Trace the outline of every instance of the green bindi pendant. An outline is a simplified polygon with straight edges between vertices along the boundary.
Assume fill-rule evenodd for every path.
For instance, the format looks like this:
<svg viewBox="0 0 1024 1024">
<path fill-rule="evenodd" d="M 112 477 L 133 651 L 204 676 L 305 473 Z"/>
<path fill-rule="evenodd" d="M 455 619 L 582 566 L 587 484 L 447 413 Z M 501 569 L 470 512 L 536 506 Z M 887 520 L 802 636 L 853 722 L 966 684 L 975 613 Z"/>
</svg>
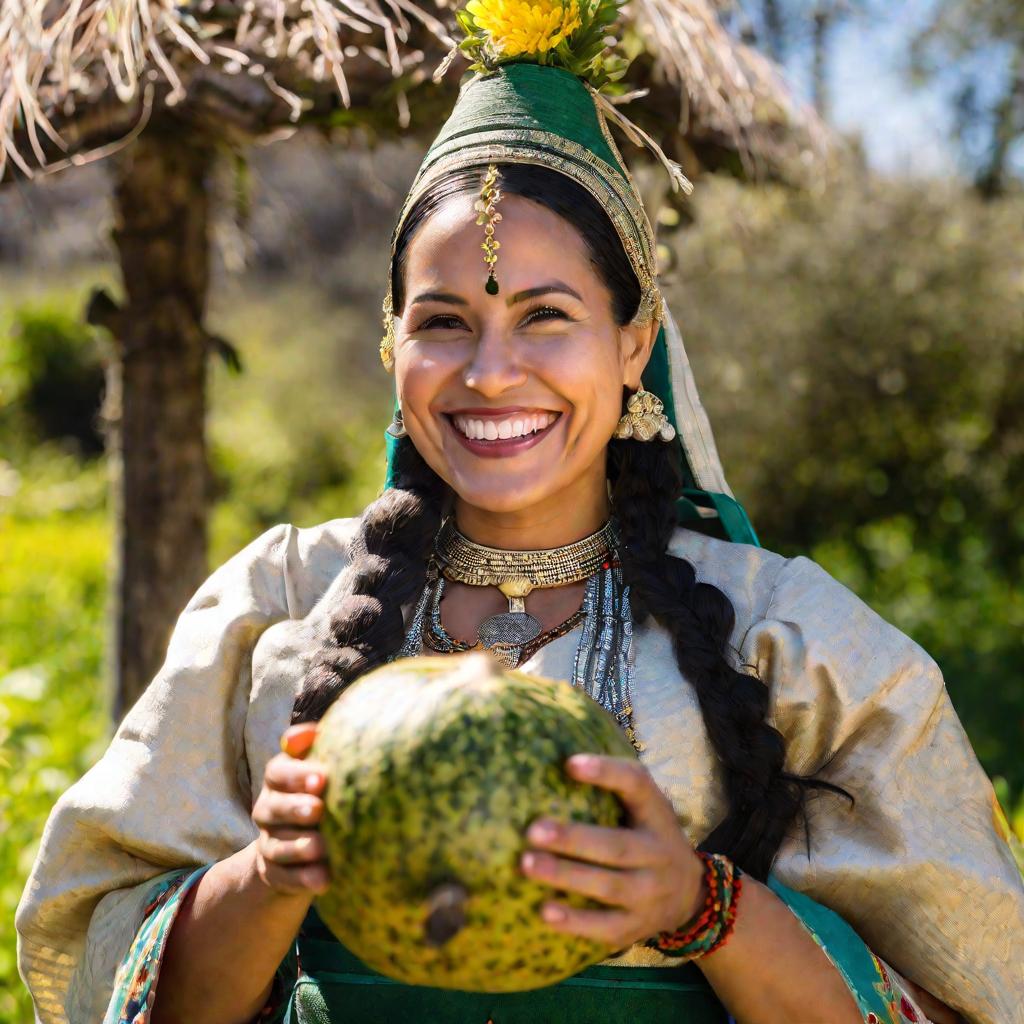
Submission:
<svg viewBox="0 0 1024 1024">
<path fill-rule="evenodd" d="M 485 291 L 491 295 L 497 295 L 499 292 L 499 285 L 492 273 L 488 278 L 485 285 Z"/>
</svg>

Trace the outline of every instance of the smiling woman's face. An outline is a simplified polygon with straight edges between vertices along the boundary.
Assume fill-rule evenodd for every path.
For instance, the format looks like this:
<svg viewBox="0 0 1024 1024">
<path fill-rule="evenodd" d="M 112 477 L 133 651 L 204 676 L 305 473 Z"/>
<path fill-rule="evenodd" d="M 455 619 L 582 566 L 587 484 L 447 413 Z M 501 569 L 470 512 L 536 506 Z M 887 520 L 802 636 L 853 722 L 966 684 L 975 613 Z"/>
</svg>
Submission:
<svg viewBox="0 0 1024 1024">
<path fill-rule="evenodd" d="M 452 487 L 459 499 L 482 512 L 515 513 L 604 495 L 606 448 L 621 413 L 623 385 L 636 390 L 653 341 L 656 325 L 619 327 L 614 320 L 611 295 L 592 262 L 583 237 L 568 222 L 538 203 L 506 192 L 499 206 L 503 218 L 494 235 L 501 242 L 495 272 L 501 290 L 497 296 L 485 292 L 487 270 L 482 253 L 483 228 L 475 223 L 474 196 L 453 196 L 421 225 L 409 244 L 404 281 L 404 307 L 396 318 L 395 367 L 398 393 L 409 437 L 430 467 Z"/>
</svg>

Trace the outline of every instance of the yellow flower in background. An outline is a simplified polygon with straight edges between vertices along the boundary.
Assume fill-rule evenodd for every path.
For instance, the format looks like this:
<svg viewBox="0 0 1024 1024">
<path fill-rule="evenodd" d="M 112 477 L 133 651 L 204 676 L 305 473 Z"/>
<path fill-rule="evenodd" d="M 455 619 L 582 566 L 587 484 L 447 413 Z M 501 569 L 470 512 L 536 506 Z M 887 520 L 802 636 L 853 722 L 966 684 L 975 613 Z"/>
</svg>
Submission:
<svg viewBox="0 0 1024 1024">
<path fill-rule="evenodd" d="M 465 6 L 479 29 L 486 33 L 495 53 L 503 57 L 546 53 L 557 46 L 581 25 L 578 0 L 536 0 L 532 3 L 522 0 L 472 0 Z"/>
</svg>

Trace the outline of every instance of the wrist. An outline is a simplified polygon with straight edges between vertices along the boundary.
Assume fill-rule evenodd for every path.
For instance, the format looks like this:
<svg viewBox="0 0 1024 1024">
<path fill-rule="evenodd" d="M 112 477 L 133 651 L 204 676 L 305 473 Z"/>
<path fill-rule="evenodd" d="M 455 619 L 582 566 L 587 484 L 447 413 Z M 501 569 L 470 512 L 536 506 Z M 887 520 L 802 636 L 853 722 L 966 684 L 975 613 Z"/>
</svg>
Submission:
<svg viewBox="0 0 1024 1024">
<path fill-rule="evenodd" d="M 715 951 L 723 945 L 733 930 L 738 902 L 742 886 L 741 872 L 727 856 L 698 852 L 698 856 L 704 864 L 704 903 L 697 915 L 681 926 L 661 932 L 647 940 L 646 944 L 657 949 L 666 955 L 686 960 L 695 959 Z"/>
<path fill-rule="evenodd" d="M 668 927 L 669 929 L 687 926 L 692 923 L 701 912 L 707 901 L 708 889 L 705 873 L 705 866 L 703 860 L 694 852 L 692 856 L 688 880 L 681 898 L 681 905 L 677 906 L 672 922 Z"/>
</svg>

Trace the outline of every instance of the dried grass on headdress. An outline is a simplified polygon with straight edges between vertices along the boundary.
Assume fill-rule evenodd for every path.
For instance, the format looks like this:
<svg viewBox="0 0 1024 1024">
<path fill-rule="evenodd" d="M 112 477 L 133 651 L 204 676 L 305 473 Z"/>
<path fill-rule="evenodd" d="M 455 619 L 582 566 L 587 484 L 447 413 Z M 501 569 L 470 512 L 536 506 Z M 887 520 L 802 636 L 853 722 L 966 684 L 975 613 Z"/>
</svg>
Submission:
<svg viewBox="0 0 1024 1024">
<path fill-rule="evenodd" d="M 352 104 L 354 77 L 371 64 L 383 69 L 401 83 L 418 84 L 454 43 L 452 12 L 444 0 L 245 0 L 4 0 L 0 8 L 0 179 L 9 160 L 26 176 L 33 176 L 28 149 L 40 168 L 60 166 L 98 156 L 80 152 L 97 133 L 94 125 L 84 126 L 112 96 L 137 110 L 135 131 L 140 130 L 155 101 L 172 108 L 186 99 L 191 82 L 203 70 L 214 70 L 284 101 L 287 121 L 298 122 L 319 82 L 333 85 L 345 106 Z M 719 23 L 711 0 L 631 0 L 624 19 L 639 32 L 654 59 L 654 73 L 682 95 L 683 127 L 738 150 L 745 159 L 775 164 L 789 151 L 821 151 L 826 134 L 812 112 L 794 101 L 769 61 L 731 37 Z M 69 154 L 66 161 L 54 161 L 54 150 Z"/>
</svg>

